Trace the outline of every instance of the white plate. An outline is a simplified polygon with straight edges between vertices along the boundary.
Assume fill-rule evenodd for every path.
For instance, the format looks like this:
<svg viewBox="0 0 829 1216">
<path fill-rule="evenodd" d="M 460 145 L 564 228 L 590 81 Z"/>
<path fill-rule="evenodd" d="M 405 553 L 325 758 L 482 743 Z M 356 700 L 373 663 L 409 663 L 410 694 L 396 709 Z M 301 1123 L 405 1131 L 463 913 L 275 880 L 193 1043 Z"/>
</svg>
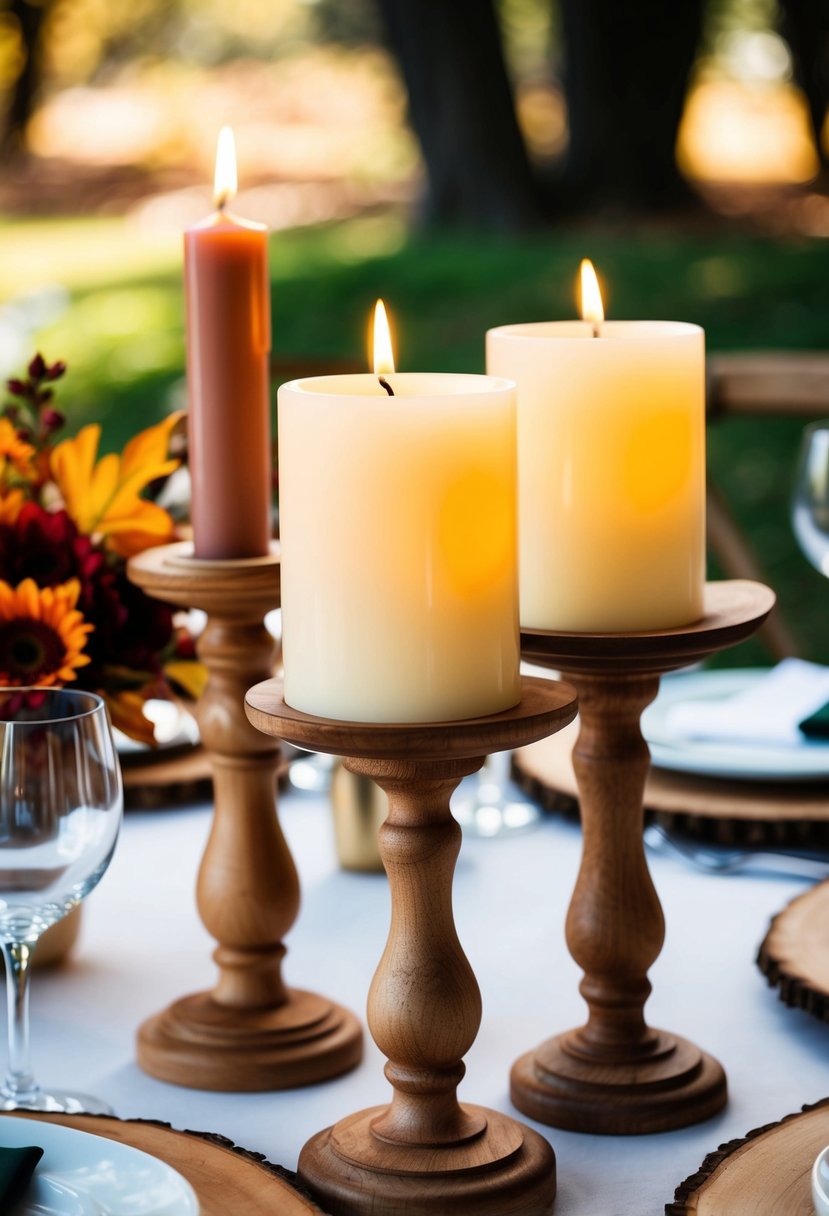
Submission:
<svg viewBox="0 0 829 1216">
<path fill-rule="evenodd" d="M 45 1121 L 3 1116 L 0 1120 L 0 1146 L 19 1147 L 35 1144 L 43 1148 L 44 1153 L 24 1198 L 14 1211 L 14 1216 L 198 1216 L 199 1204 L 193 1188 L 180 1174 L 158 1158 L 116 1141 Z"/>
<path fill-rule="evenodd" d="M 804 739 L 802 744 L 773 746 L 766 743 L 756 746 L 727 741 L 693 740 L 676 736 L 667 725 L 668 710 L 678 702 L 706 700 L 714 702 L 751 688 L 767 674 L 766 669 L 730 669 L 682 673 L 664 678 L 657 699 L 645 711 L 642 718 L 642 730 L 650 748 L 653 765 L 674 771 L 747 780 L 815 781 L 829 778 L 829 742 Z"/>
<path fill-rule="evenodd" d="M 823 1149 L 814 1162 L 811 1176 L 812 1196 L 814 1209 L 818 1216 L 829 1216 L 829 1147 Z"/>
</svg>

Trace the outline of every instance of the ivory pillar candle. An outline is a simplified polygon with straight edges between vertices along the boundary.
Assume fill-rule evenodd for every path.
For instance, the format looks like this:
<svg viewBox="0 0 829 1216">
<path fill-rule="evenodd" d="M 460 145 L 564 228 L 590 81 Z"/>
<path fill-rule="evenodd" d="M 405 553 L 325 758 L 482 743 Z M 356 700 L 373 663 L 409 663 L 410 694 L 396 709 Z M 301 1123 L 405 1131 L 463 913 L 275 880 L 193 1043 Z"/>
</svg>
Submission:
<svg viewBox="0 0 829 1216">
<path fill-rule="evenodd" d="M 510 707 L 520 700 L 516 557 L 514 388 L 509 382 L 485 376 L 388 373 L 392 397 L 371 374 L 304 379 L 281 386 L 278 398 L 281 567 L 285 700 L 296 709 L 321 716 L 359 721 L 415 723 L 488 715 Z"/>
<path fill-rule="evenodd" d="M 668 322 L 600 322 L 577 321 L 504 326 L 487 333 L 487 370 L 516 380 L 518 388 L 519 531 L 520 609 L 522 627 L 560 631 L 621 632 L 669 628 L 689 623 L 702 615 L 705 560 L 705 469 L 704 332 L 696 325 Z"/>
<path fill-rule="evenodd" d="M 271 531 L 271 460 L 269 372 L 270 312 L 266 227 L 231 215 L 224 207 L 235 191 L 235 163 L 231 143 L 220 138 L 220 154 L 229 146 L 226 162 L 217 154 L 216 213 L 185 233 L 185 289 L 187 316 L 187 368 L 189 403 L 189 463 L 192 487 L 191 513 L 196 557 L 208 559 L 248 558 L 267 555 Z"/>
</svg>

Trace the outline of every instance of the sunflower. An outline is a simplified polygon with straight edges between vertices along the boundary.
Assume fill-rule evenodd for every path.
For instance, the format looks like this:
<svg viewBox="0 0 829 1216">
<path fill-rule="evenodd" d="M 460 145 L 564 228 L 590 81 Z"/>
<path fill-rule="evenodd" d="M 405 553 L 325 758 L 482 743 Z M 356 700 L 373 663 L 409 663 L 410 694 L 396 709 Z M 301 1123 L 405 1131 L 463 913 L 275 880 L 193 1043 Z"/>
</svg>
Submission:
<svg viewBox="0 0 829 1216">
<path fill-rule="evenodd" d="M 44 686 L 59 684 L 76 679 L 76 668 L 87 665 L 91 659 L 83 652 L 88 635 L 93 628 L 76 608 L 81 586 L 77 579 L 52 587 L 39 588 L 32 578 L 27 578 L 14 587 L 0 579 L 0 683 L 7 686 L 39 685 Z"/>
</svg>

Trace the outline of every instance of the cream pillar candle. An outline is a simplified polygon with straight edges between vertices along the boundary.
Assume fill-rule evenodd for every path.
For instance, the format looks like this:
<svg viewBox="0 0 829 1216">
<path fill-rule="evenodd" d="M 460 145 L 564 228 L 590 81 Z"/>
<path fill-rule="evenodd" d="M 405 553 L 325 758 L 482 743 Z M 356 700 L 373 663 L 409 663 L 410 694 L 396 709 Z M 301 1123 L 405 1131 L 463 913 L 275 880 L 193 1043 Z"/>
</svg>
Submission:
<svg viewBox="0 0 829 1216">
<path fill-rule="evenodd" d="M 677 627 L 702 616 L 705 557 L 705 509 L 704 333 L 696 325 L 670 322 L 582 322 L 577 321 L 504 326 L 487 333 L 487 371 L 516 380 L 518 389 L 519 529 L 520 610 L 522 627 L 577 632 L 624 632 Z"/>
<path fill-rule="evenodd" d="M 495 713 L 520 700 L 516 556 L 514 387 L 510 382 L 485 376 L 388 373 L 391 397 L 375 375 L 334 376 L 295 381 L 280 387 L 278 401 L 281 573 L 285 699 L 293 707 L 317 715 L 357 721 L 412 722 L 452 720 Z"/>
</svg>

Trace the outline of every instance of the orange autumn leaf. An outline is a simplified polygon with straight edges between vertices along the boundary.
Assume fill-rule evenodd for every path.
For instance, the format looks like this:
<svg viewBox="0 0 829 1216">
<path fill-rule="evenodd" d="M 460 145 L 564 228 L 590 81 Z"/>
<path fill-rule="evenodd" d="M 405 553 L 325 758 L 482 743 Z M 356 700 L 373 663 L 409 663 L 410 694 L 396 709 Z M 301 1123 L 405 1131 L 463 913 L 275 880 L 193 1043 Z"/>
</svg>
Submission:
<svg viewBox="0 0 829 1216">
<path fill-rule="evenodd" d="M 83 534 L 102 536 L 108 547 L 121 556 L 128 557 L 152 545 L 163 543 L 173 535 L 173 522 L 168 513 L 156 504 L 139 497 L 149 483 L 174 471 L 179 461 L 166 458 L 170 434 L 183 415 L 176 412 L 158 424 L 143 431 L 129 441 L 121 455 L 109 454 L 97 460 L 101 429 L 97 423 L 86 426 L 74 437 L 63 441 L 55 447 L 51 460 L 51 471 L 69 515 Z"/>
<path fill-rule="evenodd" d="M 171 682 L 179 687 L 193 700 L 198 700 L 201 696 L 207 683 L 208 675 L 207 669 L 201 662 L 194 660 L 180 660 L 176 659 L 165 663 L 163 669 L 164 674 Z"/>
<path fill-rule="evenodd" d="M 115 693 L 102 689 L 97 690 L 106 702 L 113 726 L 134 740 L 149 746 L 155 746 L 154 725 L 144 714 L 144 696 L 140 692 L 125 690 Z"/>
<path fill-rule="evenodd" d="M 17 489 L 4 493 L 0 492 L 0 525 L 13 525 L 17 520 L 24 501 L 24 496 L 22 490 Z"/>
<path fill-rule="evenodd" d="M 20 439 L 15 428 L 7 418 L 3 417 L 0 421 L 0 481 L 7 482 L 12 474 L 22 478 L 27 478 L 31 473 L 32 460 L 36 452 L 32 445 Z"/>
</svg>

